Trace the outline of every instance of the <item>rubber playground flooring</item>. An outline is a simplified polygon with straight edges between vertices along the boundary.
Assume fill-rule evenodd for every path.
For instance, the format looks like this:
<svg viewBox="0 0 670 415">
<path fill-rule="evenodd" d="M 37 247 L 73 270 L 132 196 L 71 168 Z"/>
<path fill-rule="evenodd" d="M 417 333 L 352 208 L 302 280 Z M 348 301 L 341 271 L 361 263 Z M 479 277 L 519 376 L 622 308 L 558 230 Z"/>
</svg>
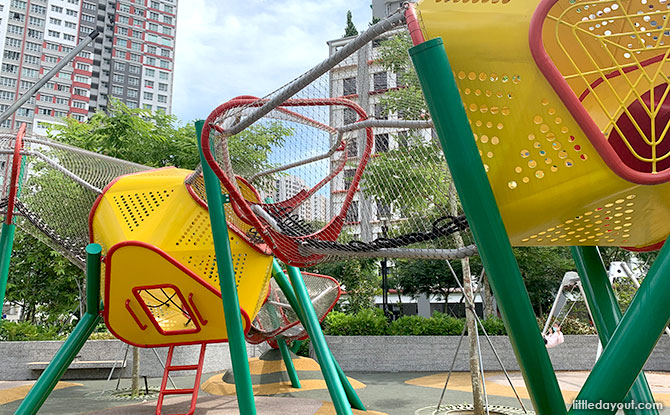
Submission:
<svg viewBox="0 0 670 415">
<path fill-rule="evenodd" d="M 385 373 L 348 372 L 360 397 L 367 407 L 369 415 L 412 415 L 418 409 L 437 404 L 447 373 L 406 372 Z M 300 414 L 329 415 L 335 414 L 323 380 L 309 362 L 300 362 L 299 374 L 304 386 L 300 389 L 291 388 L 288 379 L 282 371 L 255 370 L 252 361 L 252 378 L 256 385 L 264 384 L 265 390 L 257 392 L 256 403 L 259 415 L 272 414 Z M 45 415 L 68 414 L 123 415 L 128 414 L 151 415 L 155 413 L 156 397 L 144 400 L 125 400 L 112 397 L 108 394 L 101 396 L 105 380 L 82 380 L 70 382 L 62 382 L 47 400 L 38 414 Z M 235 402 L 234 389 L 226 389 L 221 374 L 203 374 L 196 415 L 219 415 L 239 413 Z M 520 407 L 502 373 L 491 372 L 485 376 L 490 405 Z M 0 382 L 0 415 L 12 415 L 27 391 L 27 382 Z M 468 373 L 458 372 L 452 375 L 443 404 L 463 404 L 472 402 Z M 670 373 L 648 373 L 648 379 L 657 402 L 662 402 L 666 408 L 660 413 L 670 415 Z M 566 403 L 570 403 L 589 372 L 559 372 L 558 376 Z M 164 413 L 184 413 L 188 407 L 189 397 L 170 397 L 165 400 Z M 510 372 L 511 377 L 528 410 L 532 407 L 519 372 Z M 192 385 L 193 376 L 174 377 L 177 387 L 188 387 Z M 149 388 L 157 388 L 161 379 L 150 378 Z M 129 380 L 125 379 L 120 383 L 122 388 L 129 386 Z"/>
</svg>

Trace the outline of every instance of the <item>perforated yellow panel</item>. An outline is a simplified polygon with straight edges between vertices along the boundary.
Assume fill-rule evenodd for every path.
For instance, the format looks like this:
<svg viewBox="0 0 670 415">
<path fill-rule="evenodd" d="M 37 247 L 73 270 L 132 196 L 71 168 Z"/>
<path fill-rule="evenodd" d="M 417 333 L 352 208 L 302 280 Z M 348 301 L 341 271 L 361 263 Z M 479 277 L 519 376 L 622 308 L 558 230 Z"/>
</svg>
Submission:
<svg viewBox="0 0 670 415">
<path fill-rule="evenodd" d="M 427 39 L 442 37 L 485 167 L 512 243 L 519 246 L 536 245 L 605 245 L 645 247 L 664 240 L 670 232 L 670 184 L 642 186 L 627 181 L 616 175 L 605 163 L 534 61 L 529 46 L 530 20 L 538 2 L 514 0 L 508 2 L 423 0 L 419 4 L 420 21 Z"/>
<path fill-rule="evenodd" d="M 190 171 L 170 168 L 122 177 L 107 190 L 101 198 L 92 216 L 92 239 L 103 246 L 103 253 L 127 241 L 138 241 L 148 246 L 145 250 L 135 247 L 138 253 L 126 256 L 127 260 L 114 259 L 108 282 L 104 280 L 105 294 L 113 293 L 104 308 L 127 318 L 109 319 L 111 324 L 127 324 L 135 319 L 124 303 L 130 299 L 132 309 L 143 310 L 142 302 L 150 309 L 155 306 L 152 302 L 150 293 L 155 294 L 165 287 L 142 291 L 141 295 L 133 292 L 133 288 L 156 284 L 160 282 L 174 284 L 186 301 L 190 292 L 201 298 L 212 297 L 201 293 L 209 291 L 219 292 L 219 282 L 209 217 L 206 209 L 194 200 L 183 182 Z M 257 251 L 231 230 L 229 235 L 241 309 L 248 314 L 249 319 L 253 320 L 267 294 L 272 258 Z M 146 277 L 137 271 L 138 264 L 143 262 L 142 255 L 150 247 L 155 247 L 168 258 L 173 259 L 178 265 L 161 265 L 166 271 Z M 225 339 L 223 332 L 201 331 L 180 335 L 180 343 L 184 335 L 192 341 L 208 341 Z M 130 342 L 137 344 L 157 344 L 158 338 L 147 339 L 147 330 L 135 333 L 139 338 L 124 338 Z M 175 319 L 174 324 L 180 325 L 179 319 L 184 319 L 184 315 L 176 314 L 171 309 L 171 314 L 161 316 L 162 325 L 168 325 L 166 319 Z M 171 338 L 161 340 L 160 344 L 169 344 L 175 337 L 155 332 L 160 336 Z M 188 293 L 182 286 L 188 277 L 192 280 Z M 170 303 L 163 304 L 154 311 L 163 313 Z M 210 298 L 218 304 L 216 310 L 221 310 L 220 298 Z M 208 320 L 224 318 L 221 313 Z M 192 321 L 191 313 L 185 318 Z M 112 325 L 111 329 L 121 329 Z"/>
</svg>

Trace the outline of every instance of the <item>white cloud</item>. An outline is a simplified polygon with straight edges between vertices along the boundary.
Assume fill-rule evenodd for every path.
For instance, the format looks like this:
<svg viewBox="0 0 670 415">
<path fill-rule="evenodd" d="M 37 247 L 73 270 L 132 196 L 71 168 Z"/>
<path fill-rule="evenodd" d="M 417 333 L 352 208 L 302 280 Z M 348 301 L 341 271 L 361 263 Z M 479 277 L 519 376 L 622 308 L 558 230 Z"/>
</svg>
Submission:
<svg viewBox="0 0 670 415">
<path fill-rule="evenodd" d="M 187 0 L 179 3 L 173 101 L 173 111 L 183 122 L 206 117 L 216 106 L 240 94 L 263 96 L 286 83 L 327 57 L 326 41 L 340 37 L 344 32 L 347 10 L 351 9 L 357 26 L 362 31 L 372 17 L 368 2 L 356 5 L 347 0 L 320 1 L 308 0 L 248 0 L 240 2 L 224 2 L 213 0 Z"/>
</svg>

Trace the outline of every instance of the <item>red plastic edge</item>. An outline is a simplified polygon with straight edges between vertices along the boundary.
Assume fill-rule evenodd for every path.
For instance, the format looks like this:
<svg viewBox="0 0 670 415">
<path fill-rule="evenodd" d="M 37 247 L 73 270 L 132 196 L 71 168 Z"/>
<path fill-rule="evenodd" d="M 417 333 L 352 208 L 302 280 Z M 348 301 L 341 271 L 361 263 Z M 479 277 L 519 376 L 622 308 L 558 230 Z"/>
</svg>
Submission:
<svg viewBox="0 0 670 415">
<path fill-rule="evenodd" d="M 556 4 L 558 0 L 541 0 L 530 21 L 529 38 L 530 51 L 538 67 L 582 129 L 584 133 L 604 161 L 613 172 L 625 180 L 638 184 L 650 185 L 664 183 L 670 181 L 670 169 L 656 174 L 645 173 L 634 170 L 624 164 L 620 158 L 609 144 L 606 138 L 581 104 L 579 99 L 569 86 L 548 55 L 543 45 L 542 27 L 551 8 Z"/>
<path fill-rule="evenodd" d="M 330 223 L 316 233 L 298 238 L 285 236 L 262 224 L 258 217 L 254 214 L 249 205 L 215 160 L 211 151 L 209 137 L 213 124 L 218 117 L 230 109 L 245 105 L 260 107 L 266 100 L 250 99 L 234 99 L 219 106 L 206 118 L 201 137 L 201 143 L 205 160 L 217 176 L 228 192 L 232 202 L 238 204 L 244 215 L 249 221 L 249 225 L 261 230 L 260 235 L 272 249 L 277 258 L 286 263 L 299 266 L 309 265 L 325 255 L 312 255 L 298 259 L 290 257 L 284 254 L 284 249 L 277 249 L 277 246 L 286 246 L 295 251 L 300 240 L 311 238 L 332 239 L 332 235 L 338 236 L 344 223 L 346 212 L 354 197 L 364 169 L 370 157 L 374 141 L 372 128 L 366 128 L 366 143 L 365 150 L 343 203 L 340 213 L 331 219 Z M 282 106 L 299 106 L 339 105 L 351 108 L 360 116 L 359 122 L 367 119 L 367 114 L 359 105 L 349 100 L 341 98 L 324 98 L 320 99 L 295 99 L 284 102 Z M 327 237 L 323 237 L 324 234 L 332 234 Z"/>
<path fill-rule="evenodd" d="M 406 22 L 412 41 L 415 46 L 426 41 L 423 33 L 420 27 L 416 14 L 415 5 L 409 2 L 405 11 L 405 16 Z"/>
<path fill-rule="evenodd" d="M 12 161 L 12 168 L 10 180 L 10 184 L 7 207 L 7 211 L 5 219 L 5 224 L 10 225 L 13 219 L 16 196 L 18 192 L 18 182 L 20 177 L 21 161 L 21 155 L 20 153 L 23 147 L 23 140 L 26 130 L 26 124 L 22 123 L 19 129 L 15 140 L 14 151 Z"/>
</svg>

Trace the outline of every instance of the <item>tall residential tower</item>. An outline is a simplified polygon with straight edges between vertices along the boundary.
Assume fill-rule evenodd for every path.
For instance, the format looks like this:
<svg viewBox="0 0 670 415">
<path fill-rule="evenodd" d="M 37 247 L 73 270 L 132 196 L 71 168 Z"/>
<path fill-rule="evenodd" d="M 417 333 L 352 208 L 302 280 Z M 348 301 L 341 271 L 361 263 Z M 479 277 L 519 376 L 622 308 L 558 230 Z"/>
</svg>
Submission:
<svg viewBox="0 0 670 415">
<path fill-rule="evenodd" d="M 61 118 L 69 115 L 81 121 L 98 110 L 107 110 L 111 96 L 117 98 L 130 107 L 171 112 L 171 103 L 176 27 L 177 0 L 0 0 L 0 54 L 2 59 L 0 71 L 0 112 L 4 110 L 94 29 L 102 34 L 81 53 L 6 122 L 0 126 L 2 130 L 18 128 L 19 123 L 26 122 L 35 133 L 44 134 L 50 124 L 59 123 Z"/>
</svg>

